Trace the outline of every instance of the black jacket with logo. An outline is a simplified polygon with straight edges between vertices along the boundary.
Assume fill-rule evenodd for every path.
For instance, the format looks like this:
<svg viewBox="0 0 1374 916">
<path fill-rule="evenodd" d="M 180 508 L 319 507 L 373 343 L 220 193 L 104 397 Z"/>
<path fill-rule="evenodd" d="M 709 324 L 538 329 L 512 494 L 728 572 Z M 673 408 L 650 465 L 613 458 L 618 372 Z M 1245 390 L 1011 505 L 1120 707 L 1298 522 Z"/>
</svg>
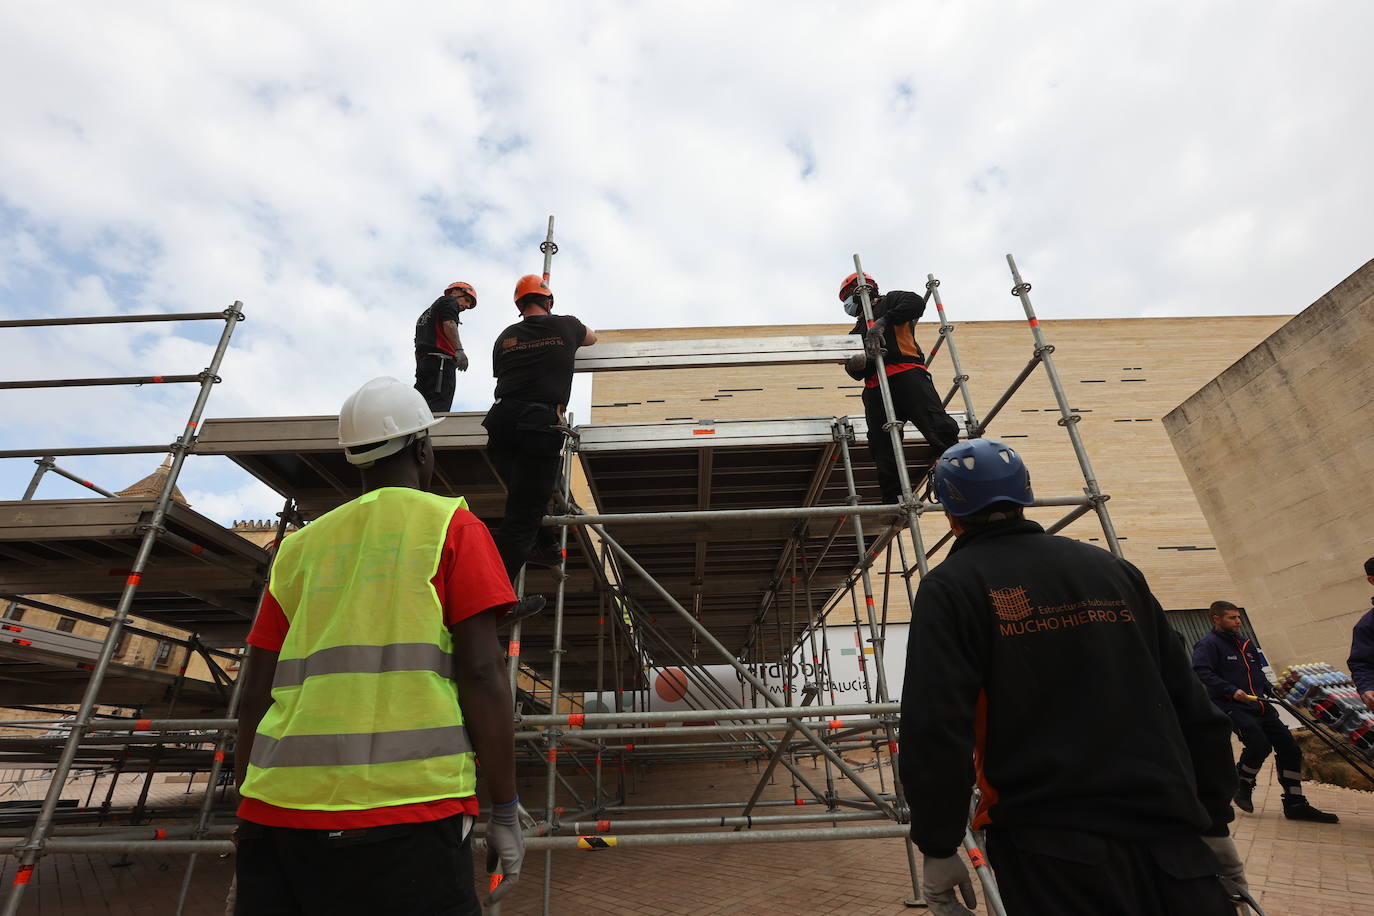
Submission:
<svg viewBox="0 0 1374 916">
<path fill-rule="evenodd" d="M 1191 669 L 1186 651 L 1137 568 L 1097 547 L 1045 533 L 1034 521 L 998 522 L 957 538 L 949 557 L 922 580 L 913 608 L 902 702 L 899 768 L 912 813 L 911 837 L 926 854 L 952 855 L 963 838 L 974 781 L 983 789 L 975 826 L 1064 828 L 1125 840 L 1158 838 L 1181 833 L 1225 835 L 1236 781 L 1228 720 L 1214 706 Z"/>
</svg>

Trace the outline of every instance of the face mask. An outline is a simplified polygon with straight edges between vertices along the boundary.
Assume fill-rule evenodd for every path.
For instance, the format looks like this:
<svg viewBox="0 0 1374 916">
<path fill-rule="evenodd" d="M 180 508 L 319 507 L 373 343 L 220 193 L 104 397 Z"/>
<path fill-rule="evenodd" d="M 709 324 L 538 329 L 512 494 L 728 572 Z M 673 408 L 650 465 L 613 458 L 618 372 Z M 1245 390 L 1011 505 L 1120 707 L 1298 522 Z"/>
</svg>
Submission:
<svg viewBox="0 0 1374 916">
<path fill-rule="evenodd" d="M 862 314 L 862 302 L 860 298 L 852 295 L 844 299 L 843 307 L 846 313 L 851 316 L 857 317 Z"/>
</svg>

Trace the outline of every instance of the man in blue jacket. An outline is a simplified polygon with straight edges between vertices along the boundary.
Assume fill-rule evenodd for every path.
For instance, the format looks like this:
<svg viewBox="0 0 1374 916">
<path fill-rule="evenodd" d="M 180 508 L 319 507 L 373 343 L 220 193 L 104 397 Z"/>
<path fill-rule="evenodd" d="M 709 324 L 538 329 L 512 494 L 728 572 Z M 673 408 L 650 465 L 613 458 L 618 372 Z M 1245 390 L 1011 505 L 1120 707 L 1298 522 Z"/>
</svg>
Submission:
<svg viewBox="0 0 1374 916">
<path fill-rule="evenodd" d="M 1274 707 L 1262 698 L 1273 696 L 1271 685 L 1263 670 L 1265 660 L 1257 645 L 1242 633 L 1242 617 L 1239 608 L 1230 602 L 1219 599 L 1210 606 L 1213 630 L 1198 641 L 1193 650 L 1193 667 L 1215 704 L 1230 718 L 1233 730 L 1244 745 L 1236 768 L 1241 783 L 1233 798 L 1237 806 L 1251 814 L 1254 809 L 1252 796 L 1260 766 L 1273 750 L 1275 757 L 1285 817 L 1289 819 L 1327 823 L 1338 823 L 1338 816 L 1317 810 L 1304 797 L 1301 784 L 1302 753 L 1300 748 Z"/>
<path fill-rule="evenodd" d="M 1350 655 L 1348 659 L 1348 667 L 1363 701 L 1370 710 L 1374 712 L 1374 607 L 1371 607 L 1356 624 L 1353 629 Z M 1364 570 L 1369 584 L 1374 585 L 1374 556 L 1364 561 Z"/>
</svg>

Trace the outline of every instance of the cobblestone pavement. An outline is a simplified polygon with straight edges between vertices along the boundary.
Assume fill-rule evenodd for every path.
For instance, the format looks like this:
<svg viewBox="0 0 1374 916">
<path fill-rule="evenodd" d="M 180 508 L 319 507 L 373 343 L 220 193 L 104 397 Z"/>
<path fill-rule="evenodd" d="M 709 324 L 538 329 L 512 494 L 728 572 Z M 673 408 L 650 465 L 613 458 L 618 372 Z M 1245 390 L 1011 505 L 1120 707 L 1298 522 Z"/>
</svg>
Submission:
<svg viewBox="0 0 1374 916">
<path fill-rule="evenodd" d="M 669 847 L 557 853 L 552 868 L 553 912 L 565 916 L 584 914 L 683 914 L 761 916 L 808 913 L 903 914 L 912 891 L 901 841 L 885 839 L 729 846 Z M 1288 822 L 1283 818 L 1278 788 L 1267 765 L 1255 795 L 1255 814 L 1239 814 L 1233 830 L 1254 890 L 1270 916 L 1367 916 L 1374 913 L 1374 794 L 1314 785 L 1307 789 L 1313 804 L 1342 816 L 1339 826 Z M 184 855 L 55 855 L 41 859 L 20 912 L 31 916 L 123 916 L 172 913 L 188 859 Z M 654 768 L 634 784 L 627 805 L 746 800 L 756 781 L 753 764 L 736 763 Z M 232 870 L 231 858 L 199 857 L 185 914 L 221 916 Z M 530 854 L 517 892 L 501 907 L 501 916 L 530 916 L 541 913 L 544 854 Z M 154 782 L 152 800 L 157 805 L 196 804 L 199 792 L 187 794 L 184 776 L 180 782 Z M 542 797 L 542 777 L 534 773 L 520 781 L 526 802 Z M 792 799 L 792 787 L 782 776 L 765 791 L 764 799 Z M 139 786 L 127 776 L 115 796 L 116 803 L 132 804 Z M 16 869 L 12 857 L 0 869 L 0 886 L 8 890 Z M 87 776 L 66 795 L 84 801 L 91 782 Z M 662 816 L 702 816 L 734 813 L 725 808 L 712 812 L 678 812 Z M 579 794 L 590 788 L 580 774 L 566 774 Z M 767 813 L 816 811 L 812 806 L 763 809 Z M 26 786 L 27 797 L 41 797 L 42 782 Z M 803 762 L 802 769 L 812 779 L 811 762 Z M 633 813 L 623 819 L 649 817 L 648 813 Z M 613 831 L 624 821 L 613 817 Z"/>
</svg>

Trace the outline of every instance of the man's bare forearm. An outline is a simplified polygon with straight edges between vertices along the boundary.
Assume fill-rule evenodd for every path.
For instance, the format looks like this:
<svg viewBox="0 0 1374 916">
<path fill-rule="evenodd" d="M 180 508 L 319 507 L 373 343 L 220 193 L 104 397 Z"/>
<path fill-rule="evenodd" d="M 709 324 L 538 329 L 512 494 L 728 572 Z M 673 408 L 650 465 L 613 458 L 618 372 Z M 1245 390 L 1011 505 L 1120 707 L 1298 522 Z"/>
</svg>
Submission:
<svg viewBox="0 0 1374 916">
<path fill-rule="evenodd" d="M 483 659 L 461 664 L 457 679 L 460 701 L 466 725 L 488 786 L 489 796 L 494 803 L 505 803 L 516 797 L 514 749 L 513 704 L 498 643 L 497 650 Z"/>
<path fill-rule="evenodd" d="M 274 677 L 278 654 L 250 646 L 241 676 L 244 680 L 239 712 L 237 736 L 234 755 L 236 784 L 241 787 L 246 777 L 248 763 L 251 755 L 254 737 L 262 719 L 272 704 L 271 687 Z"/>
</svg>

